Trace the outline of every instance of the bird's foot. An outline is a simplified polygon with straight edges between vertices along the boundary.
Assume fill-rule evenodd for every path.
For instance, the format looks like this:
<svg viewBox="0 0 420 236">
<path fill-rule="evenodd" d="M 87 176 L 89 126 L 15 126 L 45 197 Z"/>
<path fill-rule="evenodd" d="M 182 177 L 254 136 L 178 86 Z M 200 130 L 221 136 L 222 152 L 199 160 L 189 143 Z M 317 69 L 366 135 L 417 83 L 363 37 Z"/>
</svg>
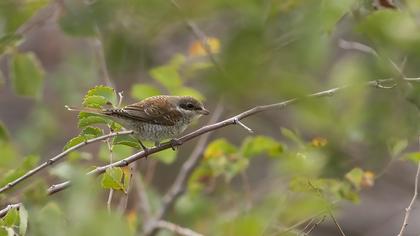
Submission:
<svg viewBox="0 0 420 236">
<path fill-rule="evenodd" d="M 138 141 L 143 150 L 146 160 L 147 160 L 149 154 L 149 150 L 138 138 Z"/>
<path fill-rule="evenodd" d="M 172 150 L 173 150 L 175 151 L 177 146 L 179 146 L 183 144 L 183 143 L 181 140 L 177 139 L 171 139 L 169 142 L 171 146 Z"/>
</svg>

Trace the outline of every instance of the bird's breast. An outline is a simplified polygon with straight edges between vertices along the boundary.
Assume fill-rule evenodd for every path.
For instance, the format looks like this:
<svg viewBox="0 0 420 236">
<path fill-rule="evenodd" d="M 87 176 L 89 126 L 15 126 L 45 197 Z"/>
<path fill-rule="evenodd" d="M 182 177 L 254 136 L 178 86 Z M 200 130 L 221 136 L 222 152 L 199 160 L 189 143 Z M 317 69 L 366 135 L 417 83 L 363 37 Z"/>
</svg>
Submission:
<svg viewBox="0 0 420 236">
<path fill-rule="evenodd" d="M 138 122 L 133 122 L 132 124 L 126 125 L 126 128 L 131 128 L 140 139 L 142 140 L 161 141 L 161 140 L 174 138 L 184 131 L 186 127 L 186 125 L 178 124 L 173 125 L 175 126 L 169 126 L 140 122 L 136 121 Z"/>
</svg>

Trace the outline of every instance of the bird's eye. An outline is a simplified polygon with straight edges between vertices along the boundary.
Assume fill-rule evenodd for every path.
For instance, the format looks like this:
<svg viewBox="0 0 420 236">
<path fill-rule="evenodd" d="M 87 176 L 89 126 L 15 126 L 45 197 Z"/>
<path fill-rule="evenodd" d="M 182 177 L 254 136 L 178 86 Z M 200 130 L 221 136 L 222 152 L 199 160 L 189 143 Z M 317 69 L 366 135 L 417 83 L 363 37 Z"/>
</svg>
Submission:
<svg viewBox="0 0 420 236">
<path fill-rule="evenodd" d="M 192 108 L 193 110 L 194 106 L 192 103 L 188 103 L 186 106 L 187 108 L 191 110 Z"/>
</svg>

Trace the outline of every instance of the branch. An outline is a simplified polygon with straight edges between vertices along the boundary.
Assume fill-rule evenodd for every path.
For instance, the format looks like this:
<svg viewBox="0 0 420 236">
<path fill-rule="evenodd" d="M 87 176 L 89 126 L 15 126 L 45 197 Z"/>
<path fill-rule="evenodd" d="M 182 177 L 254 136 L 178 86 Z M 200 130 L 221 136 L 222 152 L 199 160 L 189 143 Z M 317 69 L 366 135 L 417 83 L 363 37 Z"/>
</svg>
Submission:
<svg viewBox="0 0 420 236">
<path fill-rule="evenodd" d="M 192 229 L 185 228 L 170 222 L 161 220 L 156 223 L 157 227 L 168 230 L 177 234 L 177 235 L 188 236 L 204 236 L 201 234 L 196 232 L 191 230 Z"/>
<path fill-rule="evenodd" d="M 240 120 L 264 111 L 284 108 L 289 105 L 308 98 L 317 97 L 325 97 L 334 95 L 339 91 L 347 88 L 350 86 L 343 86 L 311 94 L 300 98 L 294 98 L 278 103 L 260 106 L 255 107 L 237 115 L 214 124 L 205 126 L 186 135 L 176 140 L 176 142 L 171 142 L 165 143 L 157 147 L 150 148 L 148 151 L 148 155 L 177 146 L 179 146 L 188 141 L 204 134 L 227 126 L 236 124 L 234 120 Z M 0 190 L 0 193 L 5 191 L 25 179 L 31 176 L 37 172 L 69 153 L 69 152 L 87 144 L 83 143 L 71 148 L 60 154 L 38 167 L 28 172 L 23 176 L 8 184 Z M 127 166 L 130 163 L 138 160 L 146 156 L 143 150 L 129 157 L 114 163 L 97 168 L 86 174 L 91 175 L 98 175 L 105 172 L 106 168 Z M 57 192 L 61 191 L 70 186 L 70 180 L 62 183 L 53 185 L 48 189 L 48 194 L 51 195 Z M 365 83 L 365 86 L 380 88 L 382 83 L 391 82 L 395 82 L 395 79 L 385 79 L 383 80 L 375 80 Z M 419 82 L 420 78 L 404 78 L 404 80 L 412 82 Z M 109 136 L 103 136 L 87 141 L 91 142 L 105 139 Z M 131 134 L 133 131 L 123 131 L 121 132 L 113 133 L 114 135 L 127 134 Z"/>
<path fill-rule="evenodd" d="M 7 213 L 9 210 L 14 209 L 14 208 L 19 209 L 19 208 L 21 204 L 22 203 L 18 203 L 16 204 L 11 204 L 4 208 L 5 209 L 0 210 L 0 218 L 4 217 Z"/>
<path fill-rule="evenodd" d="M 305 100 L 305 99 L 317 97 L 326 97 L 335 95 L 337 92 L 351 87 L 349 84 L 344 86 L 335 88 L 311 94 L 298 98 L 294 98 L 281 102 L 272 104 L 257 106 L 232 117 L 216 123 L 202 127 L 194 131 L 179 138 L 148 149 L 147 155 L 143 150 L 119 161 L 110 164 L 95 168 L 95 169 L 87 173 L 87 175 L 92 175 L 97 176 L 105 172 L 108 168 L 117 167 L 124 167 L 131 163 L 154 153 L 179 146 L 197 137 L 209 132 L 231 125 L 237 124 L 237 121 L 262 112 L 277 109 L 281 109 L 296 102 Z M 385 79 L 381 80 L 374 80 L 365 83 L 365 86 L 384 89 L 383 83 L 391 82 L 395 82 L 395 79 Z M 56 185 L 52 185 L 48 190 L 48 194 L 50 195 L 63 190 L 70 185 L 70 180 Z M 415 81 L 420 81 L 420 78 L 416 78 Z"/>
<path fill-rule="evenodd" d="M 134 132 L 132 131 L 122 131 L 118 132 L 110 133 L 109 134 L 87 140 L 70 148 L 50 159 L 38 166 L 29 171 L 22 176 L 13 181 L 10 182 L 0 189 L 0 193 L 2 193 L 10 189 L 15 186 L 19 183 L 28 178 L 47 167 L 53 165 L 64 157 L 69 153 L 86 145 L 92 143 L 107 139 L 111 137 L 119 135 L 131 134 Z"/>
<path fill-rule="evenodd" d="M 104 53 L 104 49 L 103 44 L 101 40 L 102 36 L 98 27 L 96 25 L 95 29 L 98 36 L 94 38 L 92 42 L 93 42 L 94 50 L 96 58 L 99 68 L 99 73 L 102 79 L 104 80 L 105 84 L 109 87 L 115 88 L 115 87 L 109 75 L 109 73 L 107 69 L 107 65 L 106 60 Z"/>
<path fill-rule="evenodd" d="M 408 220 L 413 206 L 417 198 L 418 192 L 418 182 L 420 174 L 420 160 L 418 163 L 417 170 L 416 174 L 415 179 L 414 193 L 409 205 L 405 210 L 406 211 L 402 226 L 397 236 L 403 236 L 403 234 L 408 224 Z M 420 152 L 420 135 L 418 138 L 419 150 Z"/>
<path fill-rule="evenodd" d="M 185 23 L 191 31 L 197 40 L 200 41 L 204 49 L 212 62 L 222 74 L 223 75 L 227 74 L 226 73 L 223 67 L 219 64 L 214 55 L 212 51 L 211 47 L 208 42 L 208 38 L 204 32 L 200 30 L 198 26 L 192 21 L 185 17 L 183 13 L 183 10 L 176 0 L 171 0 L 172 5 L 176 8 L 177 8 L 184 18 Z"/>
</svg>

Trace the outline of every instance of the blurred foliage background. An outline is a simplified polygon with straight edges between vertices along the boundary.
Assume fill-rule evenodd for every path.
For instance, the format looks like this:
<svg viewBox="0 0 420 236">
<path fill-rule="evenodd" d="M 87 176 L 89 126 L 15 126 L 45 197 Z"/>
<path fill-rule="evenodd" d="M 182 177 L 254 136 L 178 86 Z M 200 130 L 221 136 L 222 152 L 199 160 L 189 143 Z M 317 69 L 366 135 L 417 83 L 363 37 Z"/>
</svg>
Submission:
<svg viewBox="0 0 420 236">
<path fill-rule="evenodd" d="M 162 219 L 206 235 L 340 235 L 333 218 L 337 220 L 347 235 L 396 235 L 401 227 L 405 209 L 412 194 L 415 166 L 408 158 L 418 162 L 417 136 L 419 132 L 420 83 L 402 79 L 420 76 L 420 2 L 416 0 L 385 1 L 363 0 L 216 0 L 210 1 L 176 0 L 2 0 L 0 7 L 0 186 L 4 185 L 66 148 L 120 127 L 105 120 L 92 119 L 67 112 L 63 105 L 99 107 L 111 102 L 116 106 L 118 98 L 117 92 L 123 91 L 123 105 L 157 94 L 190 95 L 201 99 L 211 111 L 220 103 L 223 108 L 222 120 L 257 105 L 274 103 L 337 87 L 352 85 L 334 95 L 321 98 L 312 98 L 285 108 L 258 114 L 242 121 L 257 134 L 251 135 L 239 126 L 227 127 L 213 132 L 187 185 L 187 189 Z M 168 150 L 138 161 L 131 169 L 115 169 L 98 178 L 85 177 L 84 172 L 110 162 L 110 147 L 113 152 L 113 161 L 127 157 L 139 148 L 128 137 L 93 144 L 70 154 L 68 158 L 6 193 L 0 194 L 0 207 L 22 201 L 21 210 L 11 210 L 0 222 L 0 235 L 143 235 L 147 233 L 147 216 L 144 211 L 144 195 L 152 217 L 162 208 L 162 199 L 197 143 L 193 141 L 185 144 L 176 151 Z M 69 178 L 74 182 L 71 188 L 48 198 L 45 192 L 49 185 Z M 420 218 L 420 212 L 414 207 L 406 235 L 419 234 L 420 228 L 414 222 Z M 369 81 L 395 78 L 391 82 L 374 88 L 365 84 Z M 176 230 L 161 229 L 156 235 L 178 235 Z M 108 212 L 107 208 L 108 189 L 113 189 L 114 195 Z M 204 125 L 207 121 L 203 119 L 186 132 Z M 122 176 L 132 176 L 121 182 Z"/>
</svg>

